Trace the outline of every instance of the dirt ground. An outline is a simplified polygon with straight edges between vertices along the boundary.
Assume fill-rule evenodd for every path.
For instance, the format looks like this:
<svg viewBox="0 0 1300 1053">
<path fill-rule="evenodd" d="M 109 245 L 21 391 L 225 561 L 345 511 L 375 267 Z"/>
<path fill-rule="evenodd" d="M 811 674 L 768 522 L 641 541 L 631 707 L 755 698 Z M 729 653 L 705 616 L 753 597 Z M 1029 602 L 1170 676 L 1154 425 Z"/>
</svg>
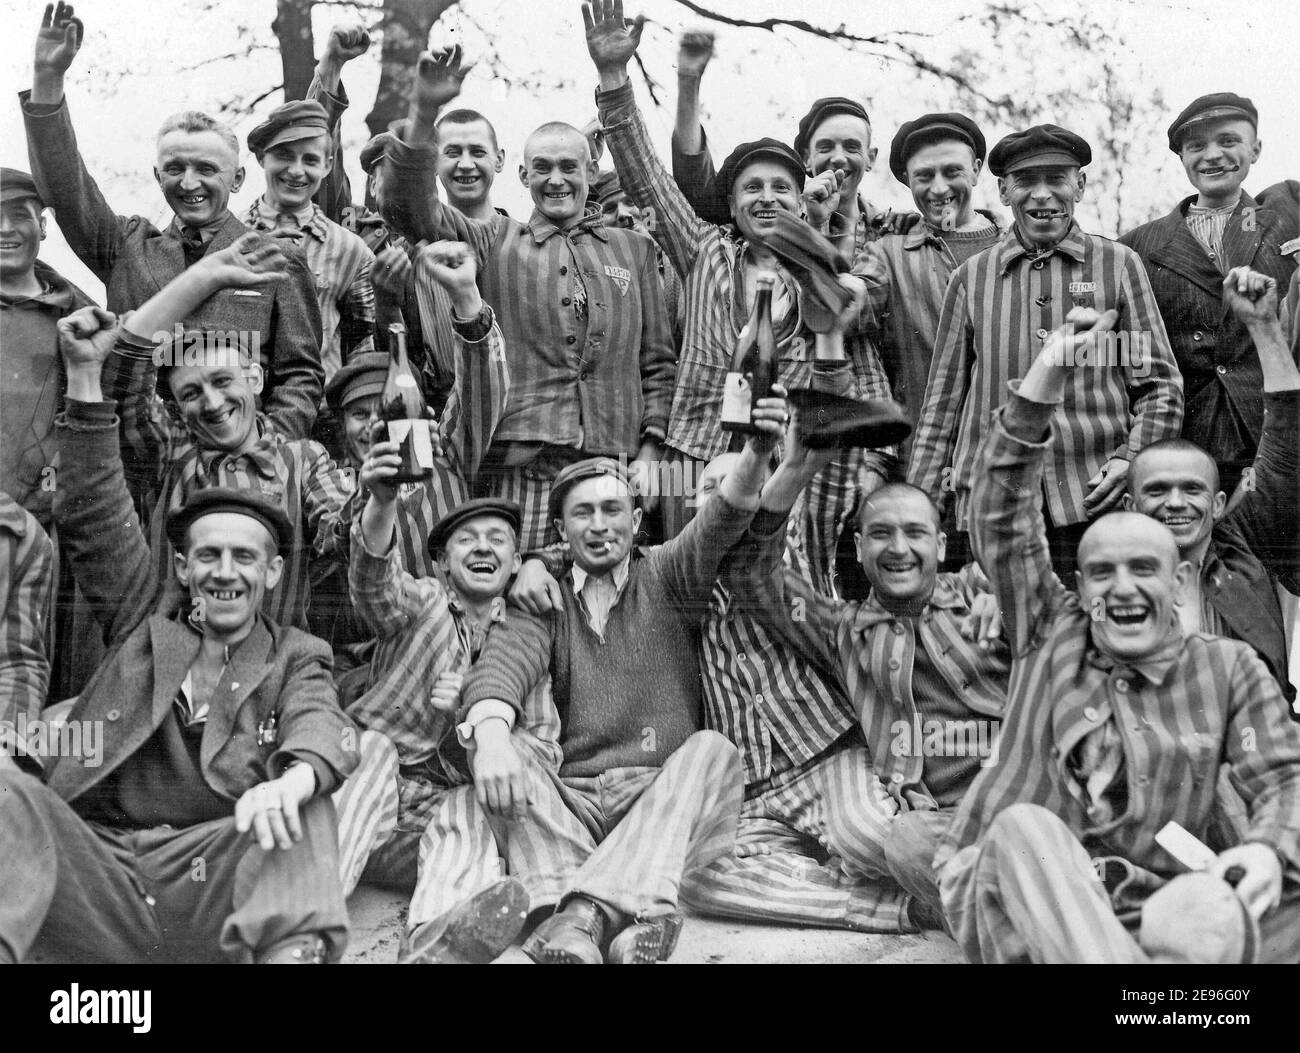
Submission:
<svg viewBox="0 0 1300 1053">
<path fill-rule="evenodd" d="M 955 943 L 945 935 L 934 933 L 903 936 L 872 935 L 840 931 L 753 924 L 691 916 L 686 922 L 670 964 L 731 963 L 958 963 L 963 960 Z M 363 885 L 348 902 L 353 928 L 346 963 L 394 963 L 405 920 L 406 898 L 398 893 Z M 529 963 L 528 959 L 515 947 L 498 959 L 498 963 Z"/>
</svg>

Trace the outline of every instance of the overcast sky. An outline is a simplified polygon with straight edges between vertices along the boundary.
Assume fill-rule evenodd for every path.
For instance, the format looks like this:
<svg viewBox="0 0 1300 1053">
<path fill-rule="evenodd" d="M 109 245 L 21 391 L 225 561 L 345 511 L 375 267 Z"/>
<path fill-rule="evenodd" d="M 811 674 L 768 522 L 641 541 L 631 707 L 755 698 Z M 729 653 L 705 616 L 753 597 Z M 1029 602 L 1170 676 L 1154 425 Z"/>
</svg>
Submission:
<svg viewBox="0 0 1300 1053">
<path fill-rule="evenodd" d="M 149 0 L 84 0 L 75 6 L 87 25 L 87 40 L 69 82 L 69 102 L 87 162 L 114 208 L 163 222 L 169 218 L 151 175 L 153 133 L 165 115 L 182 108 L 213 109 L 234 96 L 255 94 L 279 82 L 278 55 L 266 46 L 237 61 L 206 62 L 252 44 L 269 44 L 275 0 L 224 0 L 219 4 Z M 1147 90 L 1159 87 L 1173 112 L 1204 91 L 1233 90 L 1253 98 L 1259 109 L 1264 150 L 1247 188 L 1300 177 L 1300 137 L 1297 133 L 1295 47 L 1300 38 L 1300 4 L 1295 0 L 1252 0 L 1230 5 L 1217 0 L 1089 0 L 1087 10 L 1119 34 L 1125 45 L 1113 58 Z M 766 134 L 792 139 L 794 122 L 814 97 L 829 94 L 855 95 L 870 104 L 882 159 L 863 185 L 872 202 L 904 208 L 911 200 L 883 163 L 894 128 L 920 111 L 945 107 L 944 89 L 917 80 L 909 69 L 797 34 L 717 27 L 719 52 L 704 85 L 707 122 L 717 158 L 733 142 Z M 522 84 L 495 83 L 482 62 L 467 81 L 463 101 L 493 116 L 507 152 L 506 173 L 498 180 L 498 203 L 520 216 L 530 209 L 516 176 L 519 147 L 530 128 L 558 118 L 581 125 L 594 114 L 594 74 L 587 58 L 577 0 L 464 0 L 464 15 L 435 28 L 434 44 L 458 37 L 479 56 L 495 47 L 500 65 Z M 945 57 L 967 42 L 953 20 L 984 5 L 953 0 L 874 0 L 802 4 L 789 0 L 716 0 L 708 6 L 752 19 L 776 13 L 868 34 L 893 29 L 932 35 L 908 40 L 929 54 Z M 15 93 L 30 84 L 32 41 L 44 4 L 0 0 L 0 85 L 4 90 L 0 164 L 27 169 L 24 135 Z M 647 68 L 665 89 L 662 108 L 653 108 L 639 79 L 636 92 L 664 149 L 672 120 L 674 38 L 695 17 L 671 0 L 647 0 L 641 8 L 652 18 L 642 49 Z M 366 138 L 364 123 L 379 75 L 376 56 L 368 55 L 349 68 L 344 79 L 356 103 L 343 124 L 350 172 L 359 178 L 355 150 Z M 1175 155 L 1160 150 L 1138 188 L 1164 209 L 1189 192 Z M 42 256 L 95 296 L 103 292 L 52 230 Z M 255 160 L 249 157 L 246 187 L 234 200 L 235 209 L 245 208 L 265 186 Z M 342 6 L 317 7 L 315 28 L 319 47 Z M 277 93 L 235 126 L 241 138 L 280 99 Z M 1008 73 L 1008 88 L 1033 94 L 1024 66 Z M 1034 76 L 1069 78 L 1039 54 Z M 1080 11 L 1077 0 L 1041 4 L 1052 15 Z M 980 204 L 995 204 L 993 181 L 986 176 L 979 191 Z M 1104 234 L 1101 222 L 1085 201 L 1079 219 Z M 1045 114 L 1041 118 L 1068 125 L 1070 114 Z M 1009 128 L 985 128 L 990 144 Z"/>
</svg>

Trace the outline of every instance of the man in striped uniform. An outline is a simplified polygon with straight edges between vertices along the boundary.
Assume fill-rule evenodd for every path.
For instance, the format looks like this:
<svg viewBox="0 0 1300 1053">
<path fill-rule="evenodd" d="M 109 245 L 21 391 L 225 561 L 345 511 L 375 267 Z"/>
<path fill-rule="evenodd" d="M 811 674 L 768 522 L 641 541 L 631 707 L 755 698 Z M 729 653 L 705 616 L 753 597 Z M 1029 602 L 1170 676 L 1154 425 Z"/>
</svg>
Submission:
<svg viewBox="0 0 1300 1053">
<path fill-rule="evenodd" d="M 1088 529 L 1078 551 L 1080 593 L 1070 593 L 1053 571 L 1047 550 L 1041 483 L 1051 439 L 1051 418 L 1069 388 L 1061 356 L 1092 338 L 1096 314 L 1079 310 L 1068 319 L 1084 333 L 1052 333 L 1008 402 L 998 411 L 980 451 L 971 505 L 975 550 L 991 578 L 1015 664 L 998 759 L 977 777 L 935 857 L 948 924 L 969 958 L 976 961 L 1143 961 L 1150 953 L 1195 958 L 1197 946 L 1175 953 L 1150 939 L 1153 919 L 1142 914 L 1172 881 L 1195 889 L 1172 933 L 1211 913 L 1244 928 L 1241 907 L 1260 928 L 1259 958 L 1296 961 L 1300 949 L 1300 730 L 1289 718 L 1276 681 L 1249 645 L 1200 632 L 1184 633 L 1176 610 L 1194 573 L 1166 527 L 1145 516 L 1124 512 L 1104 516 Z M 1206 868 L 1213 877 L 1235 879 L 1235 897 L 1222 882 L 1188 883 L 1177 878 L 1182 867 L 1156 837 L 1172 820 L 1218 853 Z M 1224 765 L 1247 810 L 1245 835 L 1234 845 L 1213 835 L 1219 768 Z M 1140 923 L 1146 947 L 1131 934 Z M 1115 324 L 1110 310 L 1097 328 Z"/>
<path fill-rule="evenodd" d="M 633 232 L 604 226 L 599 210 L 588 205 L 589 182 L 597 173 L 585 136 L 567 124 L 547 123 L 527 140 L 520 175 L 536 206 L 527 224 L 497 214 L 488 219 L 474 219 L 442 204 L 436 193 L 439 109 L 458 95 L 466 71 L 457 48 L 447 54 L 420 58 L 408 131 L 389 151 L 388 165 L 395 184 L 385 203 L 385 217 L 411 241 L 445 238 L 467 242 L 477 254 L 484 296 L 496 313 L 506 339 L 512 382 L 508 404 L 485 469 L 484 486 L 496 495 L 517 501 L 524 510 L 521 543 L 526 550 L 543 544 L 552 528 L 547 513 L 550 486 L 561 467 L 593 455 L 621 456 L 653 465 L 665 434 L 675 371 L 669 324 L 652 243 Z"/>
<path fill-rule="evenodd" d="M 4 492 L 0 491 L 0 584 L 0 609 L 5 613 L 0 626 L 0 770 L 17 766 L 37 774 L 43 766 L 38 752 L 32 749 L 19 724 L 20 717 L 29 722 L 38 719 L 44 706 L 51 673 L 45 631 L 53 583 L 53 544 L 35 517 Z"/>
<path fill-rule="evenodd" d="M 854 272 L 866 279 L 875 340 L 895 400 L 904 407 L 915 428 L 922 408 L 945 293 L 952 271 L 971 257 L 993 246 L 1002 235 L 997 216 L 973 207 L 972 195 L 985 161 L 985 140 L 976 123 L 960 113 L 929 113 L 901 125 L 890 145 L 889 167 L 896 179 L 908 186 L 923 221 L 906 233 L 888 234 L 866 245 L 854 262 Z M 910 440 L 901 447 L 904 465 L 912 447 Z M 949 551 L 949 560 L 960 554 Z"/>
<path fill-rule="evenodd" d="M 1061 574 L 1073 566 L 1075 549 L 1088 521 L 1120 502 L 1131 457 L 1151 442 L 1178 434 L 1182 416 L 1180 377 L 1144 267 L 1134 252 L 1104 238 L 1083 233 L 1073 219 L 1074 207 L 1083 195 L 1091 149 L 1081 137 L 1055 125 L 1041 125 L 1004 137 L 989 155 L 989 169 L 998 177 L 999 195 L 1014 215 L 1013 227 L 996 246 L 958 266 L 947 286 L 924 403 L 907 477 L 942 507 L 956 493 L 956 530 L 967 532 L 975 455 L 1007 382 L 1023 375 L 1050 331 L 1060 327 L 1072 306 L 1119 310 L 1118 339 L 1109 339 L 1072 366 L 1066 400 L 1053 421 L 1054 442 L 1044 481 L 1051 552 Z"/>
<path fill-rule="evenodd" d="M 775 270 L 780 279 L 773 294 L 773 315 L 782 382 L 788 389 L 813 387 L 813 343 L 805 336 L 799 286 L 761 241 L 778 209 L 798 215 L 803 211 L 804 162 L 794 150 L 770 138 L 739 145 L 724 163 L 717 178 L 730 207 L 732 225 L 719 226 L 705 221 L 692 207 L 655 151 L 625 69 L 639 46 L 640 24 L 625 28 L 621 1 L 584 5 L 588 46 L 601 81 L 597 97 L 601 122 L 622 186 L 635 205 L 655 210 L 654 237 L 684 282 L 686 300 L 683 345 L 666 441 L 685 478 L 697 478 L 707 463 L 727 448 L 727 437 L 719 422 L 725 374 L 756 293 L 759 270 Z M 894 458 L 890 452 L 849 449 L 834 460 L 809 493 L 805 534 L 812 573 L 820 580 L 831 576 L 838 539 L 861 495 L 882 482 Z M 889 387 L 870 341 L 861 338 L 855 329 L 848 339 L 849 394 L 858 399 L 889 399 Z"/>
<path fill-rule="evenodd" d="M 184 330 L 178 340 L 174 335 L 179 322 L 215 292 L 244 279 L 251 286 L 271 284 L 287 259 L 275 243 L 248 231 L 235 245 L 200 261 L 173 280 L 128 319 L 114 349 L 117 382 L 128 398 L 141 398 L 153 373 L 158 390 L 188 431 L 190 446 L 167 470 L 148 533 L 160 575 L 174 562 L 175 555 L 164 529 L 167 514 L 183 506 L 195 491 L 209 487 L 252 489 L 265 494 L 285 511 L 294 534 L 280 581 L 265 591 L 265 612 L 280 625 L 307 628 L 310 560 L 321 556 L 346 555 L 348 531 L 356 487 L 352 476 L 338 467 L 320 444 L 311 440 L 289 440 L 271 428 L 255 404 L 263 373 L 245 346 L 224 333 Z"/>
<path fill-rule="evenodd" d="M 1200 96 L 1179 113 L 1168 128 L 1168 146 L 1179 158 L 1195 193 L 1181 201 L 1169 214 L 1125 233 L 1120 241 L 1138 253 L 1146 268 L 1185 386 L 1185 417 L 1182 435 L 1208 452 L 1218 467 L 1226 492 L 1232 493 L 1243 470 L 1252 463 L 1263 426 L 1262 376 L 1246 325 L 1222 307 L 1221 284 L 1228 271 L 1244 266 L 1271 277 L 1283 288 L 1296 268 L 1295 254 L 1300 247 L 1300 185 L 1293 181 L 1267 187 L 1255 198 L 1243 186 L 1261 152 L 1257 110 L 1251 100 L 1229 92 Z"/>
</svg>

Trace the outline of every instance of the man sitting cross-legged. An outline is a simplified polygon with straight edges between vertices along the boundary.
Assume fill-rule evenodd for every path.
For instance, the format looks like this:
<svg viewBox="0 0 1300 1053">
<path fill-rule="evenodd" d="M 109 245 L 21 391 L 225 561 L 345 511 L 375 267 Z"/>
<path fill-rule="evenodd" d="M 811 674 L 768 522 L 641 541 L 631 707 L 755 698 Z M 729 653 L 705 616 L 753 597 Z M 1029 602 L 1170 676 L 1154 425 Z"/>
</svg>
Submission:
<svg viewBox="0 0 1300 1053">
<path fill-rule="evenodd" d="M 999 599 L 1014 664 L 998 759 L 975 779 L 935 856 L 947 921 L 969 959 L 983 961 L 1298 960 L 1300 883 L 1300 731 L 1288 717 L 1279 686 L 1249 644 L 1184 629 L 1176 608 L 1187 601 L 1194 572 L 1169 529 L 1152 518 L 1127 511 L 1104 515 L 1088 528 L 1078 548 L 1078 595 L 1069 592 L 1051 569 L 1040 491 L 1052 415 L 1065 393 L 1064 340 L 1085 341 L 1114 323 L 1116 315 L 1076 310 L 1067 317 L 1079 335 L 1053 334 L 995 418 L 979 453 L 971 505 L 975 549 Z M 1224 764 L 1247 812 L 1243 835 L 1229 839 L 1214 831 L 1219 768 Z M 1196 874 L 1183 873 L 1185 853 L 1160 836 L 1172 821 L 1217 853 Z"/>
<path fill-rule="evenodd" d="M 718 491 L 680 535 L 661 547 L 634 553 L 631 542 L 642 518 L 626 474 L 614 460 L 596 458 L 570 466 L 557 477 L 550 502 L 557 528 L 569 543 L 573 563 L 555 588 L 554 612 L 538 618 L 516 613 L 490 639 L 462 688 L 462 708 L 469 723 L 505 703 L 512 713 L 549 672 L 563 725 L 560 782 L 568 821 L 550 817 L 560 836 L 539 830 L 540 851 L 561 855 L 567 872 L 562 909 L 538 928 L 524 944 L 525 954 L 542 963 L 650 963 L 670 955 L 680 927 L 677 899 L 683 876 L 731 852 L 743 782 L 737 750 L 714 731 L 700 731 L 699 625 L 724 556 L 743 537 L 758 502 L 767 459 L 787 417 L 782 397 L 760 400 L 755 413 L 757 428 Z"/>
<path fill-rule="evenodd" d="M 69 389 L 58 427 L 62 473 L 55 511 L 79 584 L 105 627 L 110 652 L 67 716 L 70 725 L 104 729 L 99 757 L 60 756 L 49 763 L 44 784 L 28 774 L 0 769 L 0 959 L 21 960 L 32 954 L 72 961 L 122 962 L 167 959 L 316 962 L 341 958 L 349 925 L 337 877 L 335 813 L 327 796 L 356 764 L 356 731 L 338 707 L 325 644 L 292 628 L 283 628 L 261 614 L 263 594 L 280 578 L 292 533 L 282 510 L 259 493 L 229 489 L 203 490 L 167 518 L 177 556 L 165 579 L 160 577 L 129 497 L 119 451 L 116 406 L 102 398 L 99 372 L 116 336 L 112 314 L 88 307 L 59 323 Z"/>
</svg>

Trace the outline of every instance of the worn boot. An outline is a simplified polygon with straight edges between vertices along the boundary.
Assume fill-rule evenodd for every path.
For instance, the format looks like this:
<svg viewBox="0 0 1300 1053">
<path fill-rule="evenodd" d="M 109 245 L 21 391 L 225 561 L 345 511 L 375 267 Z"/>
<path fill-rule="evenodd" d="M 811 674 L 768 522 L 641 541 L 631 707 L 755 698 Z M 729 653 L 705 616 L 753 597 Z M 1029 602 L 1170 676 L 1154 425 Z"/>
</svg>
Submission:
<svg viewBox="0 0 1300 1053">
<path fill-rule="evenodd" d="M 611 964 L 652 964 L 667 960 L 675 948 L 684 920 L 680 913 L 671 913 L 634 922 L 622 930 L 611 942 L 607 955 L 607 961 Z"/>
<path fill-rule="evenodd" d="M 594 900 L 578 895 L 571 898 L 562 909 L 543 922 L 523 944 L 523 952 L 538 964 L 602 964 L 604 960 L 601 948 L 608 921 L 605 911 Z"/>
<path fill-rule="evenodd" d="M 514 878 L 503 878 L 466 900 L 449 912 L 433 920 L 419 924 L 408 933 L 398 954 L 399 964 L 488 964 L 514 943 L 528 915 L 529 897 L 522 883 Z"/>
<path fill-rule="evenodd" d="M 326 964 L 329 947 L 328 941 L 318 934 L 307 933 L 293 936 L 279 941 L 257 954 L 255 964 Z"/>
</svg>

